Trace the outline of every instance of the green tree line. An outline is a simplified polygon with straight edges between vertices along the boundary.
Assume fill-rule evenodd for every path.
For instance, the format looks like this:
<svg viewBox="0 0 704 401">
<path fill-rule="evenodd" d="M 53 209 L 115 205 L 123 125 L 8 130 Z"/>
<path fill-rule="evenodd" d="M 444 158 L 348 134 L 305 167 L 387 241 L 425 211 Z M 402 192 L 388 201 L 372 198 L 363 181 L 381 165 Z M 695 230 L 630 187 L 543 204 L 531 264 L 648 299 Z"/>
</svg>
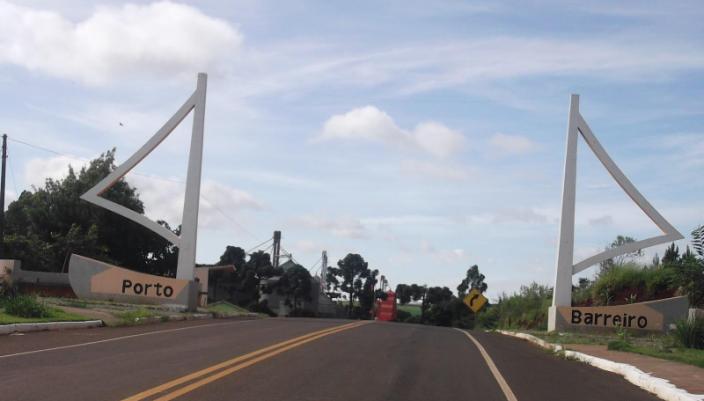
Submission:
<svg viewBox="0 0 704 401">
<path fill-rule="evenodd" d="M 457 287 L 457 296 L 447 287 L 443 287 L 414 284 L 398 284 L 396 288 L 396 296 L 399 303 L 405 305 L 413 301 L 419 304 L 420 316 L 414 316 L 402 310 L 398 310 L 397 320 L 409 323 L 415 323 L 466 328 L 474 328 L 476 316 L 464 303 L 463 299 L 470 290 L 477 289 L 483 294 L 489 286 L 484 282 L 485 276 L 481 274 L 477 265 L 473 265 L 467 271 L 465 276 Z"/>
</svg>

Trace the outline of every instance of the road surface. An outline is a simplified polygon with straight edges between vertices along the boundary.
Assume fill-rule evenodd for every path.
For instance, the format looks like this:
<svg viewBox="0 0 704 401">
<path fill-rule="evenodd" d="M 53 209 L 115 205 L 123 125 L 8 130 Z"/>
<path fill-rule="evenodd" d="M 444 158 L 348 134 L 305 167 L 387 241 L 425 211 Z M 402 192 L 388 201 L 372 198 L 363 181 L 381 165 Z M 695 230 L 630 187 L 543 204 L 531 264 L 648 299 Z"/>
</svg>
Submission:
<svg viewBox="0 0 704 401">
<path fill-rule="evenodd" d="M 578 362 L 558 358 L 523 341 L 496 334 L 408 324 L 315 319 L 265 319 L 261 320 L 215 320 L 192 322 L 175 322 L 149 326 L 46 332 L 0 337 L 0 400 L 105 401 L 177 400 L 186 401 L 373 400 L 498 400 L 543 401 L 556 400 L 653 401 L 657 398 L 627 382 L 619 376 L 604 372 Z"/>
</svg>

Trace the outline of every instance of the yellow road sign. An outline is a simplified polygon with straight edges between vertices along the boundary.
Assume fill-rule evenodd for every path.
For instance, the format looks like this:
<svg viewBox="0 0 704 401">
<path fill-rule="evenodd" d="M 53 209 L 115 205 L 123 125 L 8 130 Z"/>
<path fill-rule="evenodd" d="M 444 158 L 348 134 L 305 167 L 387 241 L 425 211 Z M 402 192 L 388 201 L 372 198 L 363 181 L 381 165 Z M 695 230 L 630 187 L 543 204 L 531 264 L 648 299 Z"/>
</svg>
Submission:
<svg viewBox="0 0 704 401">
<path fill-rule="evenodd" d="M 483 296 L 481 292 L 477 289 L 473 289 L 464 297 L 463 301 L 475 314 L 487 303 L 487 298 Z"/>
</svg>

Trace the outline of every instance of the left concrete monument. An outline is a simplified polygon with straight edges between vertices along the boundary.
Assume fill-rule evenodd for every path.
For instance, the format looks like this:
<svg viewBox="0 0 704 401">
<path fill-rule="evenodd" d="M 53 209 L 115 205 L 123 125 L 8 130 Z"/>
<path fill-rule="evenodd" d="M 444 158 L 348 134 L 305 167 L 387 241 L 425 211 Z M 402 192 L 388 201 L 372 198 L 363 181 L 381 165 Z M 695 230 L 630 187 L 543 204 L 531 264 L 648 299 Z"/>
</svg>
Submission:
<svg viewBox="0 0 704 401">
<path fill-rule="evenodd" d="M 81 196 L 82 199 L 104 208 L 142 225 L 166 239 L 179 248 L 176 278 L 180 280 L 192 281 L 194 277 L 202 162 L 207 75 L 203 73 L 198 73 L 196 89 L 180 108 L 176 112 L 139 150 L 91 189 Z M 193 111 L 194 115 L 188 163 L 185 197 L 182 219 L 181 233 L 179 237 L 171 231 L 143 215 L 106 199 L 101 196 L 130 171 L 148 155 L 189 115 Z M 96 274 L 102 270 L 96 262 Z M 73 265 L 77 258 L 71 258 L 70 265 Z M 84 266 L 81 271 L 88 273 Z M 84 278 L 75 277 L 80 281 Z M 88 276 L 84 279 L 90 280 Z"/>
</svg>

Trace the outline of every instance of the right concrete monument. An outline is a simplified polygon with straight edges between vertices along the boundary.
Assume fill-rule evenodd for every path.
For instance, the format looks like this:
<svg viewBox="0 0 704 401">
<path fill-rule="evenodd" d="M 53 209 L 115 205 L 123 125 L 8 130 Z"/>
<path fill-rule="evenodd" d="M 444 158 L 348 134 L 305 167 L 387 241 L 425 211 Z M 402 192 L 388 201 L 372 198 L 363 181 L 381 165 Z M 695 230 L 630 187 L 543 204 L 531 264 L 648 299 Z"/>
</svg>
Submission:
<svg viewBox="0 0 704 401">
<path fill-rule="evenodd" d="M 559 228 L 555 281 L 552 305 L 549 310 L 548 321 L 548 331 L 558 330 L 558 307 L 571 307 L 573 275 L 607 259 L 648 247 L 677 240 L 684 238 L 645 198 L 635 187 L 614 162 L 596 138 L 579 111 L 579 95 L 573 94 L 571 98 L 569 112 L 562 198 L 561 218 Z M 624 191 L 653 222 L 664 234 L 609 249 L 574 264 L 574 235 L 576 188 L 577 148 L 579 134 L 605 168 Z"/>
</svg>

